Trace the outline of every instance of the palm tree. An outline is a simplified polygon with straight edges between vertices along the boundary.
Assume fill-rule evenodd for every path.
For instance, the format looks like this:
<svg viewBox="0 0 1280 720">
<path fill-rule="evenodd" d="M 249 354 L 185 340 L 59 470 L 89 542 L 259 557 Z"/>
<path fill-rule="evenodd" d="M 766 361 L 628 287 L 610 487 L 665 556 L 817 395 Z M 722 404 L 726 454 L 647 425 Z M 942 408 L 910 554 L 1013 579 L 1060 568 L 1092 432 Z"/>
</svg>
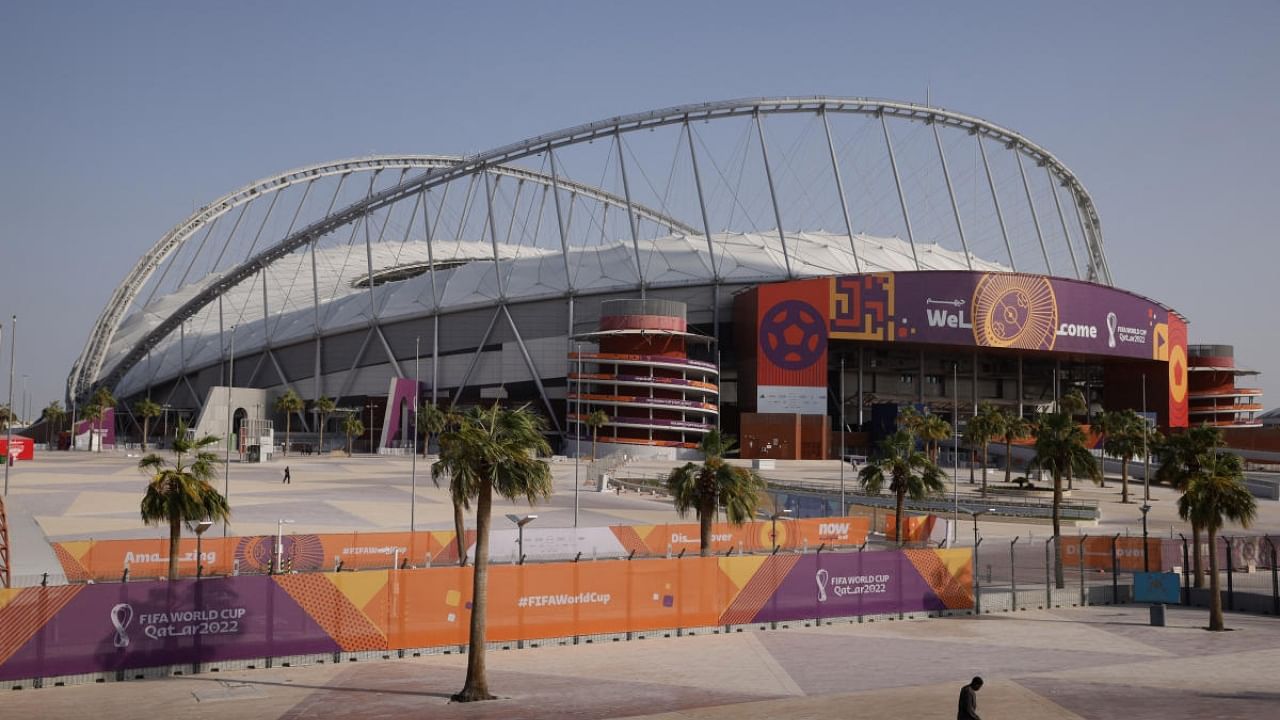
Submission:
<svg viewBox="0 0 1280 720">
<path fill-rule="evenodd" d="M 1246 529 L 1254 519 L 1257 511 L 1256 502 L 1244 485 L 1240 457 L 1229 454 L 1218 454 L 1210 452 L 1201 457 L 1198 470 L 1194 473 L 1178 503 L 1179 515 L 1185 519 L 1192 519 L 1208 533 L 1210 588 L 1210 631 L 1221 631 L 1225 629 L 1220 591 L 1220 582 L 1216 549 L 1217 533 L 1225 521 L 1238 523 Z"/>
<path fill-rule="evenodd" d="M 1097 427 L 1103 435 L 1104 450 L 1110 455 L 1120 458 L 1122 463 L 1122 503 L 1129 503 L 1128 467 L 1133 458 L 1141 453 L 1149 433 L 1147 421 L 1131 409 L 1120 411 L 1111 411 L 1103 413 L 1097 423 Z"/>
<path fill-rule="evenodd" d="M 0 405 L 0 431 L 7 430 L 11 422 L 13 422 L 14 418 L 11 408 L 7 405 Z"/>
<path fill-rule="evenodd" d="M 1200 469 L 1202 459 L 1207 455 L 1216 454 L 1216 448 L 1223 444 L 1223 433 L 1217 428 L 1205 423 L 1178 434 L 1171 434 L 1158 442 L 1156 451 L 1160 461 L 1156 475 L 1157 481 L 1164 482 L 1184 491 L 1191 480 Z M 1193 553 L 1193 583 L 1196 588 L 1203 588 L 1203 563 L 1200 539 L 1202 528 L 1193 514 L 1189 519 L 1191 524 Z"/>
<path fill-rule="evenodd" d="M 314 401 L 313 408 L 318 417 L 319 431 L 319 437 L 317 449 L 319 453 L 323 455 L 324 451 L 324 433 L 329 415 L 333 413 L 336 408 L 336 401 L 324 395 Z"/>
<path fill-rule="evenodd" d="M 1002 415 L 1000 423 L 1000 437 L 1004 441 L 1006 450 L 1005 475 L 1005 483 L 1011 483 L 1012 454 L 1012 442 L 1028 437 L 1032 429 L 1031 424 L 1024 418 L 1006 410 Z"/>
<path fill-rule="evenodd" d="M 284 413 L 286 422 L 286 436 L 284 450 L 284 456 L 287 458 L 290 444 L 292 413 L 301 413 L 305 406 L 303 399 L 293 390 L 289 389 L 276 399 L 274 407 L 276 412 Z"/>
<path fill-rule="evenodd" d="M 596 459 L 596 446 L 599 428 L 610 422 L 610 418 L 603 410 L 597 409 L 588 415 L 584 423 L 591 432 L 592 436 L 592 449 L 591 460 L 593 463 Z"/>
<path fill-rule="evenodd" d="M 142 451 L 147 453 L 147 440 L 149 433 L 149 423 L 152 418 L 159 417 L 163 412 L 163 408 L 158 404 L 148 398 L 144 398 L 136 403 L 134 407 L 134 413 L 143 418 L 142 439 Z"/>
<path fill-rule="evenodd" d="M 920 424 L 919 436 L 924 442 L 931 461 L 936 464 L 940 453 L 940 442 L 952 436 L 952 425 L 936 415 L 930 414 L 925 416 Z"/>
<path fill-rule="evenodd" d="M 351 457 L 353 453 L 352 444 L 352 437 L 362 435 L 365 431 L 365 427 L 356 413 L 349 413 L 344 420 L 343 425 L 343 429 L 346 435 L 346 446 L 347 456 Z"/>
<path fill-rule="evenodd" d="M 82 413 L 84 417 L 89 423 L 90 448 L 92 451 L 93 445 L 92 439 L 98 431 L 99 440 L 97 452 L 101 452 L 101 436 L 99 426 L 105 414 L 105 408 L 95 403 L 90 403 L 82 408 Z"/>
<path fill-rule="evenodd" d="M 1055 562 L 1055 575 L 1056 587 L 1063 588 L 1065 583 L 1060 551 L 1061 524 L 1062 478 L 1070 470 L 1096 479 L 1099 473 L 1096 460 L 1086 447 L 1086 439 L 1083 431 L 1070 416 L 1064 413 L 1050 413 L 1041 415 L 1035 429 L 1035 452 L 1031 465 L 1050 472 L 1054 482 L 1054 489 L 1052 513 L 1053 533 L 1055 544 L 1059 549 Z"/>
<path fill-rule="evenodd" d="M 758 475 L 749 469 L 731 465 L 724 459 L 735 443 L 731 436 L 723 435 L 717 430 L 710 430 L 698 445 L 705 458 L 701 465 L 690 462 L 672 471 L 665 482 L 678 514 L 683 517 L 693 510 L 700 522 L 700 555 L 707 556 L 711 555 L 713 521 L 722 508 L 727 519 L 732 525 L 741 525 L 755 516 L 759 508 L 760 494 L 766 487 Z"/>
<path fill-rule="evenodd" d="M 173 581 L 178 579 L 179 548 L 182 522 L 217 521 L 229 519 L 230 511 L 227 501 L 210 482 L 216 475 L 216 469 L 220 459 L 209 448 L 222 442 L 219 437 L 210 435 L 197 439 L 188 438 L 185 424 L 180 424 L 173 443 L 175 458 L 171 464 L 157 454 L 149 454 L 141 459 L 138 467 L 152 475 L 140 507 L 142 519 L 149 526 L 168 522 L 170 532 L 168 578 Z M 184 462 L 184 455 L 193 454 L 191 463 Z"/>
<path fill-rule="evenodd" d="M 55 400 L 48 405 L 42 412 L 42 418 L 46 424 L 46 445 L 51 448 L 53 447 L 52 439 L 55 432 L 60 433 L 61 426 L 67 415 L 66 411 L 60 406 L 59 402 Z"/>
<path fill-rule="evenodd" d="M 983 402 L 976 414 L 966 425 L 965 438 L 967 444 L 972 448 L 981 447 L 983 472 L 982 493 L 986 497 L 987 487 L 988 453 L 989 444 L 1003 434 L 1004 415 L 992 405 Z M 971 484 L 973 484 L 973 469 L 971 464 Z"/>
<path fill-rule="evenodd" d="M 433 436 L 437 437 L 449 427 L 457 424 L 461 420 L 456 414 L 443 410 L 440 405 L 432 403 L 424 403 L 417 422 L 419 431 L 426 435 L 427 441 L 424 445 L 423 455 Z M 469 509 L 466 505 L 466 498 L 463 494 L 451 492 L 455 530 L 455 538 L 459 567 L 465 567 L 467 561 L 465 547 L 464 509 Z M 439 478 L 433 474 L 433 478 L 439 487 Z"/>
<path fill-rule="evenodd" d="M 488 690 L 485 664 L 488 552 L 493 493 L 512 501 L 522 497 L 532 504 L 552 495 L 551 469 L 538 456 L 551 453 L 544 435 L 545 421 L 526 406 L 505 410 L 495 403 L 491 408 L 474 408 L 463 417 L 456 427 L 442 434 L 440 440 L 440 458 L 432 467 L 433 481 L 448 475 L 451 494 L 468 504 L 473 498 L 476 502 L 476 548 L 466 682 L 462 690 L 451 699 L 462 702 L 494 699 Z"/>
<path fill-rule="evenodd" d="M 87 410 L 85 415 L 94 420 L 94 426 L 99 426 L 106 416 L 109 409 L 113 409 L 116 405 L 116 401 L 110 390 L 106 386 L 97 388 L 90 401 L 90 407 L 95 409 L 94 415 L 90 416 Z M 98 450 L 100 453 L 102 449 L 102 438 L 100 434 Z"/>
<path fill-rule="evenodd" d="M 1075 417 L 1079 415 L 1087 415 L 1088 405 L 1083 393 L 1077 388 L 1073 388 L 1059 398 L 1058 403 L 1059 411 L 1065 414 L 1074 421 Z M 1072 490 L 1074 485 L 1073 480 L 1074 474 L 1069 466 L 1066 471 L 1067 489 Z M 1101 472 L 1098 476 L 1101 487 L 1105 487 L 1105 474 Z"/>
<path fill-rule="evenodd" d="M 942 493 L 945 488 L 942 471 L 924 454 L 916 450 L 916 438 L 907 430 L 900 430 L 880 442 L 880 456 L 859 471 L 860 482 L 866 491 L 877 494 L 886 486 L 895 496 L 895 540 L 901 541 L 904 516 L 905 498 L 909 496 L 914 500 L 920 500 L 931 494 Z"/>
</svg>

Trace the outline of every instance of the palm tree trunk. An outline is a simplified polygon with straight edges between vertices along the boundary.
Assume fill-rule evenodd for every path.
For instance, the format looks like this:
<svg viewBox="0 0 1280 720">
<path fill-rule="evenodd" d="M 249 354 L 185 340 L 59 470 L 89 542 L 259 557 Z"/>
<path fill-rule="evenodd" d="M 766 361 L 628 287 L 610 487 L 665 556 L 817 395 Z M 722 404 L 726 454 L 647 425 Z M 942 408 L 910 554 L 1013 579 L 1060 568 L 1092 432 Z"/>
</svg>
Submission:
<svg viewBox="0 0 1280 720">
<path fill-rule="evenodd" d="M 1210 594 L 1210 620 L 1209 631 L 1221 631 L 1225 629 L 1222 605 L 1219 574 L 1216 549 L 1216 529 L 1211 525 L 1207 530 L 1209 546 Z"/>
<path fill-rule="evenodd" d="M 457 499 L 453 499 L 453 504 L 454 520 L 459 567 L 466 567 L 465 531 L 463 509 L 462 504 Z"/>
<path fill-rule="evenodd" d="M 1060 514 L 1062 497 L 1062 481 L 1060 472 L 1053 472 L 1054 486 L 1052 513 L 1053 532 L 1055 548 L 1055 587 L 1061 589 L 1065 587 L 1064 569 L 1062 562 L 1061 533 L 1061 518 Z"/>
<path fill-rule="evenodd" d="M 699 510 L 700 536 L 700 556 L 707 557 L 711 555 L 712 545 L 712 528 L 715 515 L 715 500 L 713 495 L 707 498 L 705 493 Z"/>
<path fill-rule="evenodd" d="M 895 514 L 895 539 L 901 546 L 903 535 L 904 508 L 905 498 L 905 489 L 901 489 L 896 492 Z"/>
<path fill-rule="evenodd" d="M 171 582 L 177 580 L 179 576 L 179 554 L 181 531 L 181 518 L 176 509 L 170 512 L 169 521 L 170 529 L 168 569 L 168 578 Z"/>
<path fill-rule="evenodd" d="M 473 590 L 466 678 L 463 689 L 451 698 L 456 702 L 468 702 L 495 699 L 488 691 L 486 671 L 486 629 L 488 552 L 492 488 L 492 480 L 481 482 L 478 496 L 476 514 L 477 535 L 476 552 L 473 574 Z"/>
<path fill-rule="evenodd" d="M 969 466 L 970 474 L 970 483 L 971 485 L 975 484 L 975 476 L 974 459 L 972 449 L 970 451 Z"/>
<path fill-rule="evenodd" d="M 291 436 L 291 414 L 286 410 L 286 441 L 283 456 L 288 457 L 289 448 Z"/>
<path fill-rule="evenodd" d="M 1127 471 L 1129 460 L 1128 456 L 1122 456 L 1122 503 L 1129 503 L 1129 489 Z"/>
<path fill-rule="evenodd" d="M 1192 524 L 1193 546 L 1193 586 L 1200 589 L 1204 586 L 1203 579 L 1202 553 L 1200 539 L 1201 533 L 1201 529 L 1199 525 L 1193 521 Z"/>
<path fill-rule="evenodd" d="M 324 449 L 324 433 L 326 418 L 325 414 L 321 413 L 319 416 L 319 436 L 317 448 L 317 454 L 323 455 Z"/>
<path fill-rule="evenodd" d="M 1011 448 L 1012 442 L 1010 437 L 1006 436 L 1006 454 L 1005 477 L 1005 483 L 1011 483 L 1011 469 L 1012 459 Z"/>
<path fill-rule="evenodd" d="M 143 422 L 143 429 L 141 447 L 143 453 L 147 453 L 147 440 L 149 428 L 149 417 L 144 417 Z"/>
<path fill-rule="evenodd" d="M 596 457 L 596 449 L 598 430 L 597 428 L 592 428 L 592 443 L 591 462 L 595 463 Z"/>
</svg>

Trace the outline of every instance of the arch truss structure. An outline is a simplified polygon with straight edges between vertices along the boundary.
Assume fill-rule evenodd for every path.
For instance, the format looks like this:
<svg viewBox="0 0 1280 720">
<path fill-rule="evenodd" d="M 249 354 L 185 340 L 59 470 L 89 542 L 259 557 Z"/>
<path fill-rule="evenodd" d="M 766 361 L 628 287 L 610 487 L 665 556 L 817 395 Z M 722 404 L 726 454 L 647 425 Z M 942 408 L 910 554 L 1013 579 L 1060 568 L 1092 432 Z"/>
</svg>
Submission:
<svg viewBox="0 0 1280 720">
<path fill-rule="evenodd" d="M 579 329 L 592 327 L 602 297 L 668 297 L 688 303 L 690 324 L 718 335 L 735 291 L 758 283 L 799 277 L 895 270 L 957 269 L 1043 273 L 1111 284 L 1097 209 L 1080 180 L 1049 151 L 1020 134 L 973 116 L 929 106 L 878 100 L 816 96 L 748 99 L 688 105 L 611 118 L 538 136 L 466 157 L 424 155 L 371 157 L 309 166 L 251 183 L 210 203 L 170 230 L 141 259 L 111 295 L 67 381 L 69 402 L 109 385 L 122 399 L 154 392 L 190 407 L 233 372 L 236 385 L 296 389 L 306 398 L 382 393 L 388 378 L 413 377 L 416 357 L 425 383 L 456 401 L 470 389 L 503 383 L 531 383 L 553 418 L 562 417 L 566 348 Z"/>
</svg>

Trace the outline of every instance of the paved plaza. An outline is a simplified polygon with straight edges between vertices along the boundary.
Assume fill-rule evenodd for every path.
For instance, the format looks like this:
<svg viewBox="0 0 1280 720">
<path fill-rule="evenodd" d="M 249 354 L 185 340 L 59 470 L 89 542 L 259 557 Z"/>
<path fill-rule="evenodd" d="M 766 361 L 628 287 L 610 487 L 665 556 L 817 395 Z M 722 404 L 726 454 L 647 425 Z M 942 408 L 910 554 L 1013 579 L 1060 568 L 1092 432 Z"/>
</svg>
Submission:
<svg viewBox="0 0 1280 720">
<path fill-rule="evenodd" d="M 1207 633 L 1205 610 L 1171 609 L 1169 627 L 1150 627 L 1143 607 L 1099 607 L 995 616 L 849 624 L 615 643 L 490 652 L 490 687 L 502 700 L 460 706 L 447 699 L 463 685 L 466 655 L 215 673 L 173 678 L 7 692 L 0 702 L 0 717 L 109 720 L 144 717 L 179 717 L 196 720 L 363 718 L 572 719 L 637 718 L 673 720 L 743 720 L 747 718 L 831 719 L 954 718 L 958 689 L 975 673 L 987 679 L 979 698 L 983 718 L 1125 718 L 1136 720 L 1199 717 L 1256 719 L 1274 716 L 1280 700 L 1273 673 L 1280 660 L 1280 620 L 1229 615 L 1230 633 Z"/>
</svg>

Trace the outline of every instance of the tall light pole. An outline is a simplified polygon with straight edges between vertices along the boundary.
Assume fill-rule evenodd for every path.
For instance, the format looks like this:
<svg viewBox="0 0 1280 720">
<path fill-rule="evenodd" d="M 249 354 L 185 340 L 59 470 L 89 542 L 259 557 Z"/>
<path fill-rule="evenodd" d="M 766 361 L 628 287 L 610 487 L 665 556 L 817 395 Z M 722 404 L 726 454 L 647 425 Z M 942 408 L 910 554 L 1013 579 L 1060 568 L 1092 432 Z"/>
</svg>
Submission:
<svg viewBox="0 0 1280 720">
<path fill-rule="evenodd" d="M 416 530 L 416 469 L 418 422 L 418 410 L 420 386 L 419 350 L 420 338 L 415 337 L 415 381 L 413 397 L 413 421 L 411 431 L 412 435 L 411 486 L 411 514 L 410 519 L 411 541 L 410 551 L 412 552 L 412 536 Z"/>
<path fill-rule="evenodd" d="M 844 516 L 848 513 L 845 488 L 845 461 L 846 456 L 845 437 L 846 428 L 845 421 L 845 405 L 846 401 L 845 390 L 845 357 L 842 353 L 840 361 L 839 391 L 840 395 L 840 497 L 841 501 L 840 516 Z"/>
<path fill-rule="evenodd" d="M 1148 504 L 1145 503 L 1139 508 L 1142 514 L 1143 532 L 1143 550 L 1144 572 L 1150 572 L 1149 562 L 1148 539 L 1147 513 L 1153 508 Z"/>
<path fill-rule="evenodd" d="M 276 544 L 274 556 L 274 574 L 280 574 L 282 570 L 282 559 L 283 549 L 282 534 L 283 524 L 291 524 L 295 522 L 291 519 L 284 519 L 278 519 L 278 526 L 276 538 Z"/>
<path fill-rule="evenodd" d="M 574 481 L 574 515 L 573 524 L 576 529 L 579 524 L 579 493 L 580 489 L 579 468 L 581 449 L 581 424 L 583 419 L 581 414 L 582 376 L 582 347 L 580 343 L 576 345 L 577 374 L 577 384 L 575 396 L 577 418 L 573 425 L 575 436 Z"/>
<path fill-rule="evenodd" d="M 197 538 L 196 575 L 197 581 L 202 577 L 203 571 L 202 536 L 212 526 L 212 522 L 208 520 L 201 520 L 192 529 Z"/>
<path fill-rule="evenodd" d="M 781 517 L 783 517 L 792 513 L 792 508 L 785 508 L 780 511 L 772 513 L 770 517 L 771 523 L 771 538 L 773 549 L 776 552 L 779 546 L 776 533 L 777 521 Z"/>
<path fill-rule="evenodd" d="M 14 417 L 13 406 L 13 390 L 14 366 L 16 351 L 16 330 L 17 318 L 16 314 L 11 317 L 10 336 L 10 359 L 8 401 L 9 416 L 6 425 L 6 456 L 4 460 L 4 495 L 7 496 L 9 484 L 10 467 L 13 461 L 12 440 L 12 429 Z"/>
<path fill-rule="evenodd" d="M 952 537 L 949 542 L 953 542 L 957 533 L 959 508 L 958 501 L 958 454 L 959 432 L 958 387 L 958 363 L 953 362 L 953 483 L 953 501 L 954 505 L 953 518 Z"/>
<path fill-rule="evenodd" d="M 1143 440 L 1144 474 L 1144 503 L 1150 503 L 1149 484 L 1149 464 L 1148 437 L 1150 433 L 1150 424 L 1147 417 L 1146 390 L 1146 375 L 1144 371 L 1142 378 L 1142 408 L 1144 429 Z"/>
<path fill-rule="evenodd" d="M 523 536 L 524 526 L 537 519 L 538 514 L 530 514 L 522 516 L 518 516 L 514 514 L 509 514 L 505 516 L 511 521 L 517 525 L 518 531 L 518 564 L 523 565 L 525 557 L 523 550 Z"/>
<path fill-rule="evenodd" d="M 226 396 L 227 425 L 224 458 L 224 489 L 223 498 L 229 502 L 229 463 L 231 446 L 234 440 L 232 430 L 233 420 L 232 387 L 234 383 L 234 334 L 236 327 L 233 323 L 230 327 L 230 345 L 228 382 Z M 228 521 L 224 516 L 223 525 L 223 538 L 227 537 L 228 531 Z"/>
<path fill-rule="evenodd" d="M 28 374 L 22 374 L 23 383 L 22 404 L 22 418 L 24 427 L 30 424 L 29 420 L 28 395 Z"/>
</svg>

